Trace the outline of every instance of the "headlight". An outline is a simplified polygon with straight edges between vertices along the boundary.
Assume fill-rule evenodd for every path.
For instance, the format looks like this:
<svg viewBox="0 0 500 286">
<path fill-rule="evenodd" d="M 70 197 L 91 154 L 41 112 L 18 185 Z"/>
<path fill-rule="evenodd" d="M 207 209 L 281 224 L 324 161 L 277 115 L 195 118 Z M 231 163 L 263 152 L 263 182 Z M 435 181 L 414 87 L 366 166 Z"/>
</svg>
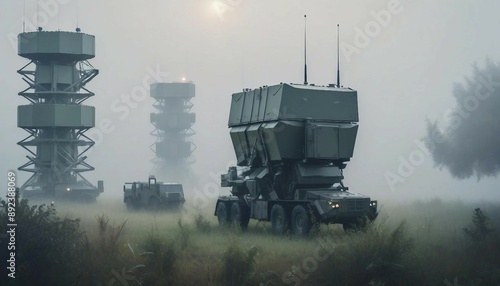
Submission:
<svg viewBox="0 0 500 286">
<path fill-rule="evenodd" d="M 374 207 L 377 206 L 377 201 L 372 201 L 371 203 L 370 201 L 370 206 Z"/>
<path fill-rule="evenodd" d="M 71 190 L 69 187 L 65 190 L 68 192 L 72 191 Z"/>
<path fill-rule="evenodd" d="M 340 204 L 335 202 L 329 201 L 328 200 L 328 204 L 334 209 L 336 209 L 340 207 Z"/>
</svg>

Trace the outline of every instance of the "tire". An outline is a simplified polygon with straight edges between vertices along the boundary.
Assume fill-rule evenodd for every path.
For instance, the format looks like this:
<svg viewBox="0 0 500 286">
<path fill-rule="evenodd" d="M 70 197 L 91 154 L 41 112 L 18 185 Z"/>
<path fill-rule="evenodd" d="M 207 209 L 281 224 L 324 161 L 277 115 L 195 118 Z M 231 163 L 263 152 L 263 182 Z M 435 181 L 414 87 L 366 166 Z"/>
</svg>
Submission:
<svg viewBox="0 0 500 286">
<path fill-rule="evenodd" d="M 360 221 L 356 220 L 354 220 L 347 222 L 343 223 L 343 228 L 345 232 L 361 230 L 363 229 L 363 225 Z"/>
<path fill-rule="evenodd" d="M 244 231 L 247 227 L 249 222 L 250 217 L 249 214 L 249 209 L 243 205 L 238 202 L 234 202 L 231 206 L 230 216 L 231 224 L 235 226 L 240 226 Z"/>
<path fill-rule="evenodd" d="M 149 202 L 149 206 L 150 210 L 156 212 L 160 210 L 160 200 L 158 198 L 154 197 L 152 197 Z"/>
<path fill-rule="evenodd" d="M 354 231 L 366 231 L 366 229 L 371 222 L 368 217 L 361 217 L 356 219 L 343 223 L 343 228 L 345 232 Z"/>
<path fill-rule="evenodd" d="M 349 222 L 345 223 L 343 223 L 343 228 L 345 232 L 347 232 L 352 231 L 356 229 L 356 227 L 355 223 Z"/>
<path fill-rule="evenodd" d="M 78 202 L 87 204 L 91 203 L 95 203 L 96 202 L 96 198 L 89 194 L 83 193 L 76 197 L 75 200 Z"/>
<path fill-rule="evenodd" d="M 299 205 L 295 206 L 292 212 L 291 219 L 291 228 L 292 232 L 296 235 L 300 235 L 307 236 L 309 233 L 311 229 L 312 225 L 311 217 L 309 212 L 307 208 L 302 205 Z"/>
<path fill-rule="evenodd" d="M 218 222 L 220 226 L 227 226 L 229 222 L 228 209 L 225 203 L 220 201 L 217 207 L 217 212 L 216 210 Z"/>
<path fill-rule="evenodd" d="M 285 233 L 288 228 L 288 219 L 287 214 L 285 209 L 282 205 L 278 204 L 277 204 L 272 207 L 271 212 L 271 219 L 272 229 L 275 234 L 281 234 Z"/>
<path fill-rule="evenodd" d="M 136 208 L 134 204 L 133 205 L 133 200 L 131 199 L 127 199 L 125 202 L 127 210 L 135 210 Z"/>
</svg>

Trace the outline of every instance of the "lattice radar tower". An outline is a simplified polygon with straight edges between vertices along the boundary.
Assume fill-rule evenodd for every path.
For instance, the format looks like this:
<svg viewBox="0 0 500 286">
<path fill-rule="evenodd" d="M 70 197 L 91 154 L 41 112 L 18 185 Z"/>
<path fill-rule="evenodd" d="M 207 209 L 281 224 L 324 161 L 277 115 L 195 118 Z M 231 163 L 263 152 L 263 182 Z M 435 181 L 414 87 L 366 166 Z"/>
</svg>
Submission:
<svg viewBox="0 0 500 286">
<path fill-rule="evenodd" d="M 17 72 L 22 75 L 28 87 L 18 94 L 29 101 L 28 105 L 18 106 L 18 127 L 28 132 L 29 136 L 17 143 L 28 151 L 28 162 L 17 169 L 33 174 L 20 188 L 22 196 L 28 198 L 44 196 L 76 200 L 93 201 L 103 190 L 103 181 L 98 181 L 97 188 L 81 175 L 95 169 L 85 161 L 87 152 L 95 143 L 84 133 L 95 125 L 95 108 L 81 103 L 95 95 L 84 86 L 98 75 L 98 71 L 87 61 L 95 57 L 95 36 L 78 32 L 40 31 L 21 33 L 18 37 L 18 55 L 31 61 Z"/>
<path fill-rule="evenodd" d="M 185 183 L 192 182 L 194 177 L 191 165 L 195 162 L 192 155 L 196 147 L 191 138 L 195 133 L 192 128 L 195 121 L 195 113 L 190 112 L 193 106 L 191 100 L 195 95 L 195 85 L 191 82 L 176 82 L 172 83 L 156 83 L 151 86 L 151 96 L 156 100 L 153 106 L 157 111 L 151 114 L 150 122 L 154 125 L 155 129 L 152 133 L 158 140 L 153 144 L 151 149 L 155 152 L 156 158 L 152 160 L 155 166 L 152 172 L 167 180 Z"/>
</svg>

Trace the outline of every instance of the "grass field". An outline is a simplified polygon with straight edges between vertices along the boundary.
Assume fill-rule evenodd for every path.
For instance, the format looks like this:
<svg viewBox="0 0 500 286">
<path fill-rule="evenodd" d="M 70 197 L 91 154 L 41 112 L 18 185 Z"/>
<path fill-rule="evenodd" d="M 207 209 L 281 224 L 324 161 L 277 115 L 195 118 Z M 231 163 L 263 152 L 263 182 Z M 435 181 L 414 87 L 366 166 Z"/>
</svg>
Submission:
<svg viewBox="0 0 500 286">
<path fill-rule="evenodd" d="M 212 208 L 192 214 L 181 212 L 129 212 L 121 202 L 100 202 L 95 205 L 63 205 L 52 208 L 37 208 L 22 204 L 17 209 L 18 228 L 16 234 L 17 266 L 17 280 L 7 279 L 3 272 L 0 285 L 500 285 L 500 248 L 498 230 L 500 226 L 500 205 L 486 203 L 468 204 L 457 201 L 445 202 L 437 199 L 397 205 L 385 205 L 375 223 L 362 230 L 346 233 L 337 225 L 322 226 L 308 237 L 278 236 L 272 234 L 268 223 L 251 222 L 247 231 L 219 227 Z M 2 256 L 7 248 L 2 246 Z M 4 211 L 1 220 L 6 221 Z"/>
</svg>

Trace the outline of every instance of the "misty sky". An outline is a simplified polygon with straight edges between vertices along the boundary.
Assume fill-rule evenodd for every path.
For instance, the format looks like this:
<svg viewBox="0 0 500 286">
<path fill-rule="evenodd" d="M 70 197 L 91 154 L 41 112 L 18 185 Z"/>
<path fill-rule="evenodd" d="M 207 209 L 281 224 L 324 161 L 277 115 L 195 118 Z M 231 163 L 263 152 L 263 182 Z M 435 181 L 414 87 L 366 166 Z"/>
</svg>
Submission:
<svg viewBox="0 0 500 286">
<path fill-rule="evenodd" d="M 149 121 L 149 113 L 153 111 L 151 98 L 135 100 L 127 113 L 116 111 L 117 107 L 126 106 L 121 95 L 128 96 L 143 85 L 143 81 L 153 82 L 151 71 L 160 70 L 164 81 L 179 81 L 183 76 L 196 84 L 197 93 L 194 101 L 197 120 L 195 125 L 196 163 L 193 167 L 198 176 L 200 189 L 219 183 L 218 178 L 234 160 L 227 124 L 231 92 L 282 82 L 301 83 L 303 67 L 303 14 L 308 16 L 308 61 L 310 83 L 325 84 L 336 82 L 336 23 L 341 24 L 341 41 L 344 51 L 341 55 L 342 84 L 358 90 L 360 125 L 354 156 L 345 171 L 346 183 L 352 192 L 360 192 L 380 200 L 424 199 L 438 197 L 468 200 L 498 200 L 499 178 L 456 180 L 447 171 L 434 168 L 432 158 L 427 155 L 409 170 L 403 180 L 391 185 L 386 179 L 388 173 L 398 175 L 401 159 L 408 160 L 412 153 L 424 153 L 416 142 L 425 137 L 427 117 L 446 125 L 445 113 L 455 104 L 452 94 L 454 83 L 463 82 L 465 76 L 471 75 L 473 63 L 483 64 L 486 57 L 499 62 L 500 1 L 438 0 L 401 1 L 389 0 L 364 1 L 304 0 L 186 0 L 158 1 L 90 0 L 80 1 L 77 14 L 77 0 L 40 0 L 39 19 L 44 30 L 74 30 L 78 24 L 82 31 L 96 36 L 96 57 L 90 61 L 101 73 L 86 86 L 97 95 L 85 103 L 97 107 L 97 124 L 104 119 L 112 122 L 112 131 L 101 138 L 87 161 L 97 169 L 85 176 L 91 181 L 105 179 L 105 197 L 121 198 L 123 181 L 146 180 L 152 166 L 153 152 L 148 148 L 155 140 L 149 133 L 153 128 Z M 1 0 L 0 5 L 0 84 L 2 88 L 3 110 L 0 114 L 0 129 L 2 134 L 0 183 L 6 185 L 7 172 L 25 163 L 27 152 L 15 144 L 27 136 L 26 132 L 16 127 L 16 106 L 29 102 L 16 94 L 27 87 L 16 71 L 29 62 L 18 56 L 15 36 L 22 31 L 23 0 Z M 36 26 L 36 0 L 26 0 L 25 17 Z M 360 46 L 359 33 L 368 28 L 369 34 Z M 27 174 L 18 173 L 20 184 L 28 178 Z M 33 25 L 27 22 L 26 31 L 33 31 Z M 54 7 L 43 3 L 62 3 Z"/>
</svg>

